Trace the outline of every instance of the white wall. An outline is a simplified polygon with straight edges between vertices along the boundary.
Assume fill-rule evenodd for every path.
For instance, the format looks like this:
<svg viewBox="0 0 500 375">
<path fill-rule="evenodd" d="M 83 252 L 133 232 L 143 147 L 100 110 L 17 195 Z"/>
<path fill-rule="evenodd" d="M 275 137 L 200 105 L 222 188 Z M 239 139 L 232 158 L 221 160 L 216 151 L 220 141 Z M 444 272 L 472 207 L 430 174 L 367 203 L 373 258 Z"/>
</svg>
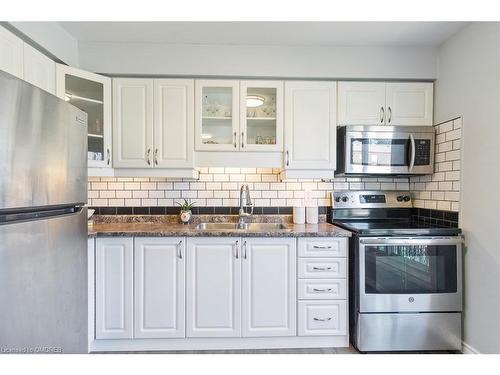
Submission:
<svg viewBox="0 0 500 375">
<path fill-rule="evenodd" d="M 440 122 L 459 116 L 463 116 L 462 200 L 460 216 L 460 224 L 464 230 L 466 238 L 465 269 L 465 342 L 482 353 L 500 353 L 500 148 L 500 23 L 475 23 L 463 29 L 440 47 L 438 55 L 438 78 L 435 88 L 435 121 Z"/>
<path fill-rule="evenodd" d="M 79 67 L 78 51 L 78 41 L 56 22 L 9 22 L 11 25 L 48 51 L 50 53 L 68 65 Z"/>
<path fill-rule="evenodd" d="M 131 43 L 111 43 L 81 42 L 79 53 L 81 67 L 90 71 L 113 74 L 224 76 L 245 76 L 307 78 L 353 78 L 382 79 L 386 78 L 401 79 L 434 79 L 436 75 L 436 61 L 437 49 L 429 47 L 408 48 L 404 47 L 387 48 L 383 47 L 308 47 L 274 46 L 210 45 L 182 45 Z"/>
</svg>

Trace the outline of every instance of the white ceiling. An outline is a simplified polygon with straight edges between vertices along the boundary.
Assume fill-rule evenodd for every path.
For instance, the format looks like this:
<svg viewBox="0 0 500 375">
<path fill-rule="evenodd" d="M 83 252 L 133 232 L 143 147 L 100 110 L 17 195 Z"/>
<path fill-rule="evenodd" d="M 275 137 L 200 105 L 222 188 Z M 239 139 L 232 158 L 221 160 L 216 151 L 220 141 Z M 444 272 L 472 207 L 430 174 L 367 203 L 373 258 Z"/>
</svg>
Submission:
<svg viewBox="0 0 500 375">
<path fill-rule="evenodd" d="M 409 46 L 438 46 L 468 23 L 462 22 L 60 22 L 61 26 L 81 42 L 127 42 L 150 43 L 185 44 L 275 45 L 302 46 L 374 46 L 396 47 Z"/>
</svg>

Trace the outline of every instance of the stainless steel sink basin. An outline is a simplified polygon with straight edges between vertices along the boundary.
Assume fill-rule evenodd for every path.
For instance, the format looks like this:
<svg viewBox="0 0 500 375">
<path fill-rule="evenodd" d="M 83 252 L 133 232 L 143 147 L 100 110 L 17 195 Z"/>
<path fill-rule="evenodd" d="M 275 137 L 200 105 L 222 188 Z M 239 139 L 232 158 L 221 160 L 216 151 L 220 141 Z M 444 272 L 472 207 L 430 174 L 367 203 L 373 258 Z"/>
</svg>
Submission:
<svg viewBox="0 0 500 375">
<path fill-rule="evenodd" d="M 245 223 L 241 224 L 235 223 L 201 223 L 196 226 L 197 230 L 213 231 L 222 230 L 239 230 L 259 232 L 274 231 L 283 231 L 288 229 L 284 224 L 278 223 Z"/>
</svg>

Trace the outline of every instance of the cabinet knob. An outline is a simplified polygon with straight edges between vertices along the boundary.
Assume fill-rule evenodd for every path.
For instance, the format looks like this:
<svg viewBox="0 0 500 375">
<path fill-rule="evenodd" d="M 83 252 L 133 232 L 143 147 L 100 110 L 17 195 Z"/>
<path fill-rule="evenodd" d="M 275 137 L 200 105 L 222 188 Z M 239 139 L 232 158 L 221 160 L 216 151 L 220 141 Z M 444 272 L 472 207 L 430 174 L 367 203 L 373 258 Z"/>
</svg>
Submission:
<svg viewBox="0 0 500 375">
<path fill-rule="evenodd" d="M 148 148 L 146 154 L 146 160 L 148 165 L 151 165 L 150 154 L 151 154 L 151 150 L 152 149 Z"/>
<path fill-rule="evenodd" d="M 390 106 L 388 108 L 388 122 L 390 125 L 392 118 L 392 110 Z"/>
<path fill-rule="evenodd" d="M 158 158 L 157 160 L 158 153 L 158 149 L 157 147 L 154 151 L 154 162 L 157 167 L 158 164 Z"/>
<path fill-rule="evenodd" d="M 244 148 L 244 132 L 241 132 L 241 147 Z"/>
<path fill-rule="evenodd" d="M 234 132 L 233 134 L 233 138 L 234 148 L 237 148 L 237 132 Z"/>
<path fill-rule="evenodd" d="M 385 112 L 384 107 L 380 107 L 380 123 L 383 124 L 384 122 Z"/>
<path fill-rule="evenodd" d="M 286 166 L 289 166 L 289 152 L 290 151 L 286 150 Z"/>
<path fill-rule="evenodd" d="M 109 147 L 106 152 L 107 152 L 107 164 L 109 167 L 111 160 L 110 151 Z"/>
<path fill-rule="evenodd" d="M 235 243 L 235 258 L 238 259 L 239 257 L 239 249 L 238 245 L 239 243 L 238 239 Z"/>
</svg>

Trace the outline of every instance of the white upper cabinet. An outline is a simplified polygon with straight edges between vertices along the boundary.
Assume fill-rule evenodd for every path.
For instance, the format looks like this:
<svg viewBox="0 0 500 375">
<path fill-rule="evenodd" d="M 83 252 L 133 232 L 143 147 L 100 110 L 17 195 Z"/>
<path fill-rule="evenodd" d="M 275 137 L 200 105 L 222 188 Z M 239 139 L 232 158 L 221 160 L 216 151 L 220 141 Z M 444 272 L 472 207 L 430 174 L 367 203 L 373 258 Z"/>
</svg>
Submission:
<svg viewBox="0 0 500 375">
<path fill-rule="evenodd" d="M 195 138 L 196 150 L 203 151 L 233 151 L 239 149 L 239 81 L 227 80 L 197 80 L 195 83 Z"/>
<path fill-rule="evenodd" d="M 427 125 L 433 125 L 433 83 L 427 82 L 411 82 L 409 83 L 388 83 L 386 89 L 386 95 L 387 117 L 386 124 L 391 125 L 406 125 L 410 126 Z"/>
<path fill-rule="evenodd" d="M 397 83 L 375 82 L 338 82 L 338 99 L 339 125 L 393 125 L 424 126 L 433 124 L 433 82 L 403 82 Z"/>
<path fill-rule="evenodd" d="M 134 240 L 134 257 L 135 261 L 134 270 L 135 285 L 134 302 L 134 338 L 172 338 L 185 337 L 185 241 L 183 237 L 136 238 Z"/>
<path fill-rule="evenodd" d="M 56 69 L 56 95 L 82 110 L 88 114 L 88 157 L 89 175 L 93 175 L 97 171 L 92 168 L 104 169 L 108 170 L 110 175 L 112 172 L 112 141 L 111 136 L 112 132 L 111 101 L 111 78 L 85 71 L 65 65 L 57 64 Z"/>
<path fill-rule="evenodd" d="M 194 80 L 172 79 L 156 79 L 154 82 L 154 147 L 153 158 L 155 167 L 164 168 L 194 168 Z"/>
<path fill-rule="evenodd" d="M 23 79 L 23 41 L 2 26 L 0 26 L 0 69 L 19 78 Z"/>
<path fill-rule="evenodd" d="M 193 237 L 187 239 L 187 273 L 186 284 L 187 288 L 186 315 L 186 337 L 241 337 L 241 260 L 240 239 L 227 237 Z"/>
<path fill-rule="evenodd" d="M 370 124 L 384 124 L 385 118 L 385 106 L 386 84 L 382 82 L 338 82 L 338 110 L 339 124 L 344 125 L 352 125 L 359 124 L 363 125 Z"/>
<path fill-rule="evenodd" d="M 95 333 L 97 339 L 118 339 L 133 338 L 133 238 L 96 238 L 95 261 Z"/>
<path fill-rule="evenodd" d="M 291 336 L 296 336 L 296 238 L 242 238 L 242 337 Z"/>
<path fill-rule="evenodd" d="M 240 133 L 239 131 L 240 150 L 245 151 L 282 151 L 283 147 L 283 81 L 240 81 Z"/>
<path fill-rule="evenodd" d="M 55 74 L 56 65 L 54 61 L 24 42 L 24 56 L 23 79 L 28 82 L 50 93 L 55 95 L 55 83 L 56 79 Z"/>
<path fill-rule="evenodd" d="M 113 149 L 114 161 L 113 166 L 116 168 L 152 168 L 153 164 L 153 80 L 149 79 L 129 78 L 121 78 L 119 79 L 113 79 Z"/>
<path fill-rule="evenodd" d="M 334 171 L 336 164 L 336 82 L 311 82 L 291 81 L 285 83 L 285 143 L 284 164 L 285 170 L 306 170 L 317 169 Z"/>
</svg>

